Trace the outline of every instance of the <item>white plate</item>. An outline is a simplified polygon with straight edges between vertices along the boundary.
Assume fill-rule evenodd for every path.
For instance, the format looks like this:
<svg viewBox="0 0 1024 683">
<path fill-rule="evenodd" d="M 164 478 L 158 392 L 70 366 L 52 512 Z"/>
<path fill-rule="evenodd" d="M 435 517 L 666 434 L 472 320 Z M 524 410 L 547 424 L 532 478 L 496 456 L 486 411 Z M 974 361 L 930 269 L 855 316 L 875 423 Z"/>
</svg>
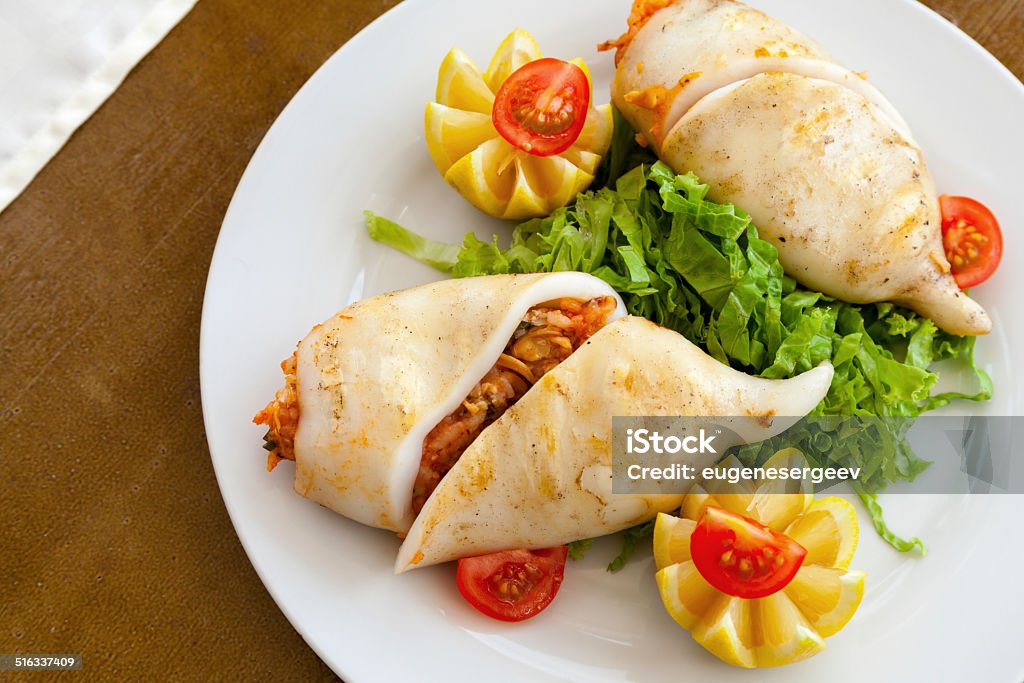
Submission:
<svg viewBox="0 0 1024 683">
<path fill-rule="evenodd" d="M 482 65 L 510 29 L 520 26 L 533 32 L 546 54 L 566 58 L 582 55 L 594 70 L 596 100 L 605 101 L 612 71 L 610 54 L 596 55 L 594 44 L 622 32 L 629 0 L 524 0 L 498 3 L 475 0 L 408 0 L 375 22 L 336 53 L 297 94 L 267 135 L 244 174 L 223 225 L 210 272 L 203 313 L 201 359 L 203 404 L 210 449 L 226 505 L 251 561 L 281 609 L 318 654 L 346 681 L 475 680 L 485 671 L 489 680 L 753 680 L 706 653 L 669 619 L 658 600 L 649 553 L 615 576 L 602 570 L 616 542 L 598 543 L 584 562 L 570 564 L 560 597 L 542 617 L 515 626 L 493 622 L 473 612 L 455 591 L 452 567 L 431 568 L 396 577 L 390 571 L 398 543 L 393 535 L 350 522 L 293 494 L 289 464 L 266 474 L 260 429 L 249 422 L 282 382 L 277 366 L 309 328 L 355 299 L 437 278 L 437 273 L 367 239 L 360 211 L 368 208 L 440 239 L 456 240 L 467 230 L 507 237 L 510 227 L 481 216 L 446 186 L 433 167 L 423 141 L 423 105 L 433 97 L 437 66 L 450 46 L 459 45 Z M 885 501 L 888 520 L 896 530 L 921 535 L 931 551 L 925 561 L 899 555 L 880 542 L 862 514 L 862 541 L 854 564 L 870 573 L 864 604 L 850 625 L 809 662 L 756 674 L 759 680 L 1021 681 L 1024 677 L 1019 618 L 1024 606 L 1024 583 L 1014 578 L 1024 564 L 1024 496 L 894 496 Z M 1017 227 L 1024 225 L 1018 164 L 1024 157 L 1024 90 L 1016 79 L 967 36 L 911 0 L 822 1 L 760 0 L 756 5 L 812 35 L 850 67 L 866 71 L 902 112 L 926 151 L 941 189 L 984 199 L 1003 221 L 1007 250 L 999 275 L 975 293 L 993 315 L 996 332 L 979 344 L 980 357 L 996 378 L 997 396 L 981 410 L 991 414 L 1019 414 L 1024 377 L 1010 362 L 1011 349 L 1024 347 L 1024 318 L 1014 310 L 1024 255 Z"/>
</svg>

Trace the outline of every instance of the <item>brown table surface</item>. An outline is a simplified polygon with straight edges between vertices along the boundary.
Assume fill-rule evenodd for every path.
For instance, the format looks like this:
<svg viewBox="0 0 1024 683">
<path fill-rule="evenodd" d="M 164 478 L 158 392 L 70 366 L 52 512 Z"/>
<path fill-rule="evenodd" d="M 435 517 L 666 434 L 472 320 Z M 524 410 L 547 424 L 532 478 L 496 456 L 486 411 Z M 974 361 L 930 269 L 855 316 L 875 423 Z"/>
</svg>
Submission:
<svg viewBox="0 0 1024 683">
<path fill-rule="evenodd" d="M 0 508 L 5 518 L 0 541 L 0 652 L 84 652 L 86 672 L 103 678 L 328 679 L 334 676 L 292 628 L 264 589 L 238 542 L 222 502 L 209 457 L 200 407 L 198 337 L 205 278 L 223 215 L 248 160 L 271 123 L 300 86 L 343 43 L 395 2 L 388 0 L 295 3 L 281 0 L 200 0 L 195 8 L 151 53 L 0 218 L 0 308 L 3 312 L 0 443 L 3 469 Z M 928 4 L 950 18 L 1002 60 L 1020 78 L 1024 73 L 1024 0 L 929 0 Z"/>
</svg>

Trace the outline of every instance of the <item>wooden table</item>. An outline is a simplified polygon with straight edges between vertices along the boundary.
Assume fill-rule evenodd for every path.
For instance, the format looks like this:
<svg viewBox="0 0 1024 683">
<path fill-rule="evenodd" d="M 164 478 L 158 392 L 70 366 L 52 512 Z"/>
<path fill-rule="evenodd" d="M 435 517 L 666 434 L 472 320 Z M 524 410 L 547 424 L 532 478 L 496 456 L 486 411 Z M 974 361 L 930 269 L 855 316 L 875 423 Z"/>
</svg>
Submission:
<svg viewBox="0 0 1024 683">
<path fill-rule="evenodd" d="M 328 679 L 334 677 L 284 618 L 258 579 L 235 536 L 217 488 L 205 440 L 198 377 L 198 333 L 205 278 L 222 217 L 249 158 L 274 119 L 297 90 L 334 51 L 394 1 L 298 3 L 275 0 L 203 0 L 132 73 L 0 219 L 0 308 L 3 312 L 0 443 L 4 473 L 0 501 L 4 518 L 0 555 L 0 652 L 81 652 L 92 676 L 140 679 Z M 1024 0 L 932 0 L 928 3 L 976 38 L 1020 77 L 1024 74 Z"/>
</svg>

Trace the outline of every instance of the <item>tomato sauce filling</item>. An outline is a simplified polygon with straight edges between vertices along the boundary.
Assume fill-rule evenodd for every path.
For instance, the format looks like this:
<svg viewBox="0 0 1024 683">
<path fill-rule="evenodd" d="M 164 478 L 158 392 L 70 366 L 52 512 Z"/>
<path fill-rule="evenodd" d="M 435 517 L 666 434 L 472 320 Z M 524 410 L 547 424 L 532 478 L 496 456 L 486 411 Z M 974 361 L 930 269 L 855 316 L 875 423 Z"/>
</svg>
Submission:
<svg viewBox="0 0 1024 683">
<path fill-rule="evenodd" d="M 418 514 L 429 496 L 466 449 L 479 434 L 525 394 L 536 381 L 567 358 L 604 325 L 617 304 L 613 297 L 605 296 L 584 301 L 572 298 L 563 298 L 539 304 L 530 309 L 495 364 L 473 388 L 459 406 L 432 429 L 424 440 L 420 464 L 413 490 L 412 503 L 413 513 Z"/>
<path fill-rule="evenodd" d="M 616 50 L 615 59 L 615 65 L 619 64 L 627 48 L 640 30 L 656 12 L 672 4 L 676 0 L 634 0 L 627 22 L 627 31 L 615 39 L 608 40 L 598 45 L 598 51 Z"/>
<path fill-rule="evenodd" d="M 255 424 L 268 426 L 268 430 L 264 438 L 264 449 L 268 450 L 267 470 L 272 471 L 282 459 L 295 460 L 294 440 L 299 420 L 299 411 L 296 374 L 297 364 L 297 352 L 280 364 L 285 376 L 285 384 L 276 394 L 274 399 L 252 419 Z"/>
<path fill-rule="evenodd" d="M 420 464 L 413 492 L 413 510 L 417 513 L 443 477 L 475 438 L 529 390 L 538 379 L 565 359 L 605 324 L 616 305 L 615 298 L 606 296 L 585 301 L 571 298 L 563 298 L 543 303 L 531 308 L 496 363 L 474 387 L 460 405 L 429 432 L 424 441 Z M 283 460 L 295 460 L 294 441 L 300 417 L 296 378 L 297 352 L 280 364 L 286 380 L 272 401 L 254 417 L 253 423 L 268 426 L 263 447 L 268 451 L 267 470 L 271 471 Z"/>
</svg>

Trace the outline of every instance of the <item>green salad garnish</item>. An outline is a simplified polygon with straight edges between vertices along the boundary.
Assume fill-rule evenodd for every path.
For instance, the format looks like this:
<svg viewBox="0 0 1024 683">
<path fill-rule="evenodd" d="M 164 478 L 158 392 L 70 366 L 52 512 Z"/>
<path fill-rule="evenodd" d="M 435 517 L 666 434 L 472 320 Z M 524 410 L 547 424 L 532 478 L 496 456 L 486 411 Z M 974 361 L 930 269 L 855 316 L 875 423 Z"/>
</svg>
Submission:
<svg viewBox="0 0 1024 683">
<path fill-rule="evenodd" d="M 811 415 L 867 415 L 912 418 L 956 399 L 983 401 L 991 397 L 991 379 L 974 363 L 974 337 L 957 337 L 939 330 L 930 320 L 890 303 L 853 305 L 804 288 L 784 274 L 775 246 L 760 238 L 749 216 L 737 207 L 706 200 L 707 188 L 694 174 L 678 175 L 661 162 L 652 162 L 633 142 L 632 131 L 617 117 L 615 141 L 603 167 L 603 187 L 580 194 L 574 202 L 547 217 L 518 224 L 507 249 L 467 233 L 461 248 L 421 237 L 384 218 L 366 213 L 370 236 L 456 277 L 509 273 L 576 270 L 594 274 L 620 292 L 630 312 L 678 331 L 718 360 L 744 372 L 768 378 L 790 378 L 829 360 L 836 370 L 830 391 Z M 789 445 L 799 447 L 814 465 L 835 464 L 862 468 L 857 489 L 882 537 L 900 552 L 924 547 L 918 539 L 904 541 L 886 528 L 875 494 L 896 481 L 911 481 L 929 464 L 914 454 L 904 438 L 909 419 L 872 422 L 872 428 L 851 430 L 840 439 L 822 439 L 819 431 L 787 436 Z M 933 362 L 958 358 L 975 373 L 979 387 L 977 393 L 932 393 L 939 375 L 930 369 Z M 737 455 L 747 464 L 758 464 L 775 452 L 771 443 L 744 447 Z"/>
</svg>

